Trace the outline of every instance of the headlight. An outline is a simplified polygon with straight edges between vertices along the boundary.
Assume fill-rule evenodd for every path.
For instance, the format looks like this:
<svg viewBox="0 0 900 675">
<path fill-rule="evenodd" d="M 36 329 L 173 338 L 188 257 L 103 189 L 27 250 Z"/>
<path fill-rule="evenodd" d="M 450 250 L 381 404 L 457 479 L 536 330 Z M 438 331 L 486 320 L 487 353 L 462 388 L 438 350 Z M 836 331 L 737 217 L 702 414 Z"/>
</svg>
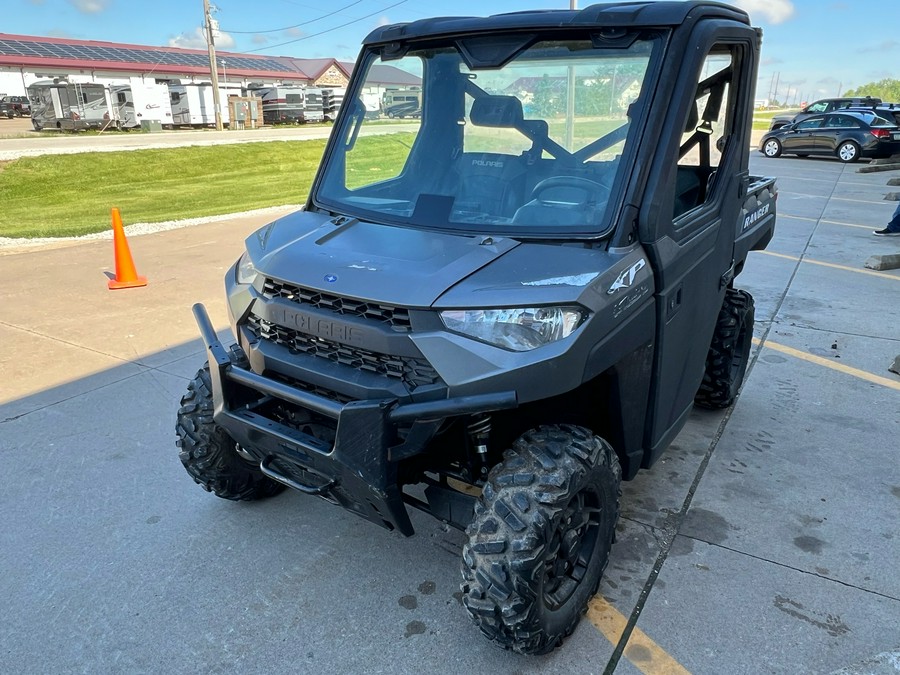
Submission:
<svg viewBox="0 0 900 675">
<path fill-rule="evenodd" d="M 584 317 L 583 310 L 573 307 L 540 307 L 534 308 L 495 309 L 481 310 L 450 310 L 441 312 L 440 316 L 444 324 L 448 329 L 500 347 L 516 351 L 528 351 L 567 337 L 580 325 Z"/>
<path fill-rule="evenodd" d="M 240 284 L 253 284 L 259 274 L 250 258 L 249 253 L 245 251 L 239 260 L 236 269 L 236 281 Z"/>
</svg>

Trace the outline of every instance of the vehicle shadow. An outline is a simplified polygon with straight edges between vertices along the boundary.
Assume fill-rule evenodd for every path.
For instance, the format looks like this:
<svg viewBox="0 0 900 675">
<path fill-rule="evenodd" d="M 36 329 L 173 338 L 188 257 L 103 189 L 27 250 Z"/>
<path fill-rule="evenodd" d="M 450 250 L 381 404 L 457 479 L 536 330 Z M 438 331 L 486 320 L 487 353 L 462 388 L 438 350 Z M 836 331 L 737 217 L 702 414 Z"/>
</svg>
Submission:
<svg viewBox="0 0 900 675">
<path fill-rule="evenodd" d="M 6 618 L 0 648 L 23 673 L 41 670 L 125 670 L 164 669 L 169 672 L 230 671 L 238 661 L 247 672 L 326 669 L 347 672 L 457 672 L 460 668 L 583 672 L 586 663 L 605 663 L 614 646 L 585 620 L 563 648 L 539 659 L 505 653 L 480 638 L 461 605 L 459 560 L 465 534 L 411 509 L 416 536 L 409 538 L 381 529 L 323 501 L 289 490 L 267 501 L 235 503 L 219 499 L 197 487 L 179 463 L 173 426 L 180 398 L 203 359 L 200 340 L 192 340 L 26 394 L 0 404 L 0 436 L 7 467 L 1 507 L 6 516 L 0 591 L 17 610 Z M 657 529 L 665 526 L 666 511 L 682 501 L 720 416 L 697 415 L 660 466 L 627 485 L 623 517 L 600 593 L 626 617 L 633 610 L 659 552 Z M 435 654 L 453 654 L 453 659 L 435 660 Z"/>
</svg>

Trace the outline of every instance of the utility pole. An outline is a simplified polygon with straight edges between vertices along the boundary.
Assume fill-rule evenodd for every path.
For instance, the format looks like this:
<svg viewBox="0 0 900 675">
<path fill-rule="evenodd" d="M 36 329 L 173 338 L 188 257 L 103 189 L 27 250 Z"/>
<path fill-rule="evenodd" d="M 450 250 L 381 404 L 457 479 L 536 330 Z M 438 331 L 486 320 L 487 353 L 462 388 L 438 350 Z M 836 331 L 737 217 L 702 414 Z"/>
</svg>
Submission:
<svg viewBox="0 0 900 675">
<path fill-rule="evenodd" d="M 566 147 L 570 152 L 574 152 L 574 129 L 575 107 L 575 77 L 574 66 L 569 65 L 567 75 L 567 113 L 566 136 Z M 577 0 L 570 0 L 570 10 L 577 10 Z"/>
<path fill-rule="evenodd" d="M 215 119 L 216 129 L 219 131 L 223 130 L 220 96 L 218 84 L 217 64 L 215 52 L 214 35 L 213 25 L 211 16 L 209 0 L 203 0 L 204 10 L 204 20 L 207 36 L 208 49 L 210 68 L 210 73 L 213 91 L 213 97 L 215 112 Z"/>
</svg>

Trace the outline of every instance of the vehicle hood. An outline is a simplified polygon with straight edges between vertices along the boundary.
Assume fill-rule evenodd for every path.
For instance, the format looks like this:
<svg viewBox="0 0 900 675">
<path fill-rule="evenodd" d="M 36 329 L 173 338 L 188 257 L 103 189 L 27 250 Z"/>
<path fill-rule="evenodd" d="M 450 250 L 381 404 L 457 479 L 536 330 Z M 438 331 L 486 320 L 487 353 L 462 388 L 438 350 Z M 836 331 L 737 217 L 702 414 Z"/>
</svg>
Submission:
<svg viewBox="0 0 900 675">
<path fill-rule="evenodd" d="M 623 253 L 612 253 L 602 249 L 533 242 L 525 242 L 489 266 L 478 271 L 451 289 L 435 304 L 435 308 L 496 307 L 526 307 L 556 305 L 581 305 L 596 313 L 609 309 L 611 318 L 651 295 L 654 287 L 652 271 L 644 252 L 638 247 Z"/>
<path fill-rule="evenodd" d="M 427 308 L 448 289 L 518 246 L 520 242 L 505 238 L 465 235 L 385 225 L 312 212 L 298 211 L 273 222 L 257 231 L 246 240 L 247 249 L 256 268 L 262 274 L 285 282 L 331 294 L 387 304 Z"/>
</svg>

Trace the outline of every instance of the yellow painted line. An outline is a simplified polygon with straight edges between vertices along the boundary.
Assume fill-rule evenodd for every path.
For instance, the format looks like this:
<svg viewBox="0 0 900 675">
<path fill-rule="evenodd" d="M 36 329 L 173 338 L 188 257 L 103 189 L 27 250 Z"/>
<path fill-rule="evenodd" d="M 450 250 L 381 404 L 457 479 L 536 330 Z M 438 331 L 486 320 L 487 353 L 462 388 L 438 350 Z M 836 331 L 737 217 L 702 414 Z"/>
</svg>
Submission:
<svg viewBox="0 0 900 675">
<path fill-rule="evenodd" d="M 635 626 L 624 651 L 624 656 L 639 670 L 646 675 L 690 675 L 689 671 L 648 637 L 645 633 Z M 615 646 L 618 642 L 628 623 L 627 619 L 601 596 L 597 595 L 589 603 L 586 616 L 591 623 Z"/>
<path fill-rule="evenodd" d="M 753 343 L 802 360 L 829 368 L 871 383 L 883 386 L 900 391 L 900 381 L 883 377 L 818 356 L 780 344 L 767 341 L 763 343 L 757 338 L 753 338 Z"/>
<path fill-rule="evenodd" d="M 830 224 L 853 228 L 864 229 L 868 230 L 873 231 L 878 228 L 878 226 L 846 223 L 838 221 L 832 221 L 823 219 L 818 222 L 825 224 Z"/>
<path fill-rule="evenodd" d="M 900 276 L 869 270 L 856 268 L 807 258 L 803 258 L 802 262 L 840 270 L 895 280 L 900 282 Z M 762 250 L 758 252 L 767 255 L 795 261 L 801 261 L 799 257 Z"/>
<path fill-rule="evenodd" d="M 788 214 L 779 212 L 777 215 L 778 219 L 783 219 L 785 218 L 817 223 L 837 225 L 842 226 L 870 230 L 874 230 L 878 228 L 878 225 L 864 224 L 856 224 L 817 218 L 812 218 Z"/>
</svg>

